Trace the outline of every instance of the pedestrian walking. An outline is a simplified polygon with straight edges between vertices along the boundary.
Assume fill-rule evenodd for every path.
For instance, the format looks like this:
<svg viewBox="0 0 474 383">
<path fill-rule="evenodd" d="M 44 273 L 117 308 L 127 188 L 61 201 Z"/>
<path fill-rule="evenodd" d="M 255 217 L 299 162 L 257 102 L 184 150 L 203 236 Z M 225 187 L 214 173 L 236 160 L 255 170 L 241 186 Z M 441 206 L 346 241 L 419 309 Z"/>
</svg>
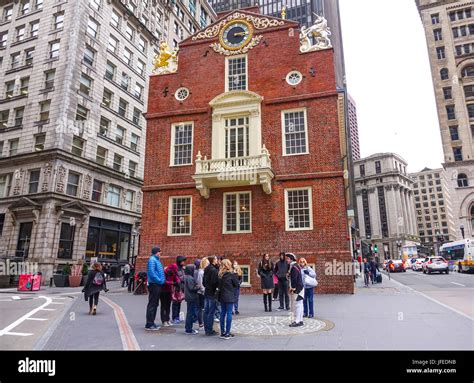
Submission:
<svg viewBox="0 0 474 383">
<path fill-rule="evenodd" d="M 376 276 L 379 269 L 377 264 L 373 259 L 369 262 L 370 272 L 370 276 L 372 284 L 376 283 Z"/>
<path fill-rule="evenodd" d="M 235 273 L 238 280 L 238 286 L 235 290 L 234 303 L 234 312 L 232 312 L 236 315 L 240 315 L 238 308 L 239 308 L 240 288 L 240 287 L 242 283 L 243 273 L 237 261 L 233 261 L 233 272 Z"/>
<path fill-rule="evenodd" d="M 213 256 L 208 258 L 210 264 L 204 269 L 203 280 L 203 285 L 205 289 L 204 296 L 205 300 L 204 317 L 204 324 L 205 334 L 209 336 L 217 335 L 217 332 L 213 330 L 215 312 L 217 303 L 216 297 L 216 293 L 219 285 L 218 270 L 217 262 L 218 263 L 217 257 Z"/>
<path fill-rule="evenodd" d="M 364 258 L 363 268 L 364 278 L 365 287 L 369 287 L 370 273 L 370 265 L 366 258 Z"/>
<path fill-rule="evenodd" d="M 181 303 L 184 298 L 184 272 L 185 262 L 187 258 L 183 256 L 177 256 L 176 261 L 177 273 L 179 278 L 181 282 L 179 286 L 175 286 L 175 290 L 178 293 L 174 295 L 172 302 L 172 324 L 179 324 L 181 321 L 180 317 L 181 309 Z"/>
<path fill-rule="evenodd" d="M 314 288 L 317 287 L 317 282 L 316 273 L 308 264 L 305 258 L 300 258 L 298 262 L 302 272 L 303 281 L 304 289 L 304 298 L 303 305 L 304 311 L 303 318 L 314 318 Z"/>
<path fill-rule="evenodd" d="M 197 316 L 198 294 L 199 287 L 195 279 L 194 273 L 195 273 L 195 264 L 190 264 L 185 266 L 184 287 L 185 301 L 187 305 L 187 308 L 185 324 L 185 333 L 189 335 L 194 335 L 198 334 L 198 331 L 193 329 L 193 324 L 194 320 Z"/>
<path fill-rule="evenodd" d="M 102 270 L 102 266 L 99 262 L 95 262 L 92 267 L 88 274 L 88 276 L 84 287 L 82 291 L 84 294 L 85 301 L 89 301 L 89 315 L 96 315 L 97 311 L 97 307 L 99 300 L 99 296 L 101 291 L 107 292 L 108 290 L 106 286 L 106 279 L 104 274 Z"/>
<path fill-rule="evenodd" d="M 270 259 L 269 254 L 264 254 L 259 264 L 258 269 L 258 274 L 261 280 L 261 287 L 263 291 L 263 299 L 265 312 L 272 312 L 272 294 L 274 286 L 273 275 L 274 266 Z"/>
<path fill-rule="evenodd" d="M 232 319 L 232 315 L 234 304 L 235 294 L 235 290 L 238 286 L 238 279 L 232 269 L 232 264 L 230 260 L 224 259 L 221 264 L 219 271 L 219 302 L 221 306 L 220 323 L 221 334 L 220 339 L 230 339 L 234 336 L 231 332 Z"/>
<path fill-rule="evenodd" d="M 205 288 L 203 283 L 204 273 L 205 269 L 209 266 L 209 262 L 208 258 L 203 258 L 200 262 L 199 268 L 196 272 L 196 282 L 199 287 L 198 294 L 198 319 L 199 327 L 202 328 L 204 327 L 204 319 L 205 297 Z"/>
<path fill-rule="evenodd" d="M 274 273 L 275 273 L 278 279 L 278 283 L 279 297 L 280 304 L 278 310 L 290 310 L 288 287 L 288 278 L 289 266 L 285 257 L 285 253 L 281 252 L 279 256 L 279 261 L 275 265 Z"/>
<path fill-rule="evenodd" d="M 289 326 L 292 327 L 299 327 L 304 325 L 303 320 L 303 312 L 304 290 L 303 280 L 301 270 L 297 262 L 296 256 L 291 253 L 286 253 L 287 262 L 289 265 L 289 290 L 291 297 L 291 310 L 293 318 L 294 318 L 292 322 Z"/>
<path fill-rule="evenodd" d="M 164 327 L 168 327 L 172 325 L 170 322 L 171 309 L 172 297 L 173 288 L 177 287 L 180 288 L 181 282 L 178 276 L 176 264 L 171 264 L 165 268 L 164 272 L 165 276 L 165 282 L 162 289 L 160 296 L 160 302 L 161 306 L 160 311 L 161 322 Z"/>
<path fill-rule="evenodd" d="M 126 286 L 127 288 L 129 284 L 130 270 L 130 266 L 128 263 L 124 265 L 123 271 L 122 284 L 121 286 L 122 288 Z"/>
<path fill-rule="evenodd" d="M 134 265 L 131 262 L 130 264 L 130 271 L 128 287 L 128 292 L 133 292 L 135 289 L 135 274 L 136 270 Z"/>
<path fill-rule="evenodd" d="M 145 329 L 149 331 L 155 331 L 160 329 L 155 323 L 155 320 L 159 303 L 162 288 L 165 282 L 165 277 L 163 267 L 160 260 L 161 252 L 161 248 L 158 246 L 153 248 L 148 263 L 147 271 L 149 296 L 146 314 L 146 322 Z"/>
</svg>

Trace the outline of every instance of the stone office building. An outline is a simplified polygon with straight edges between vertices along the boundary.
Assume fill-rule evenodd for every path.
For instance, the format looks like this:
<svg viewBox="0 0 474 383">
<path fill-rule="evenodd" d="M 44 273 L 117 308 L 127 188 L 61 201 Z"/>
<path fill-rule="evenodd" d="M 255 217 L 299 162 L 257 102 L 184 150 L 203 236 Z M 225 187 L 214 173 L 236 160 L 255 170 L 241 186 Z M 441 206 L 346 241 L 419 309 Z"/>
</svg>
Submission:
<svg viewBox="0 0 474 383">
<path fill-rule="evenodd" d="M 360 234 L 362 240 L 373 246 L 377 245 L 380 260 L 390 258 L 395 259 L 416 254 L 419 243 L 413 197 L 413 180 L 407 173 L 407 164 L 404 159 L 393 153 L 379 153 L 356 161 L 354 167 Z"/>
<path fill-rule="evenodd" d="M 160 39 L 173 40 L 185 37 L 211 21 L 212 11 L 206 2 L 194 4 L 194 17 L 187 7 L 164 5 L 155 1 L 119 1 L 95 0 L 63 1 L 24 0 L 3 2 L 0 11 L 0 192 L 0 257 L 38 262 L 45 281 L 66 263 L 74 263 L 93 257 L 116 263 L 125 263 L 137 250 L 142 203 L 143 165 L 146 126 L 143 114 L 146 110 L 149 78 Z"/>
</svg>

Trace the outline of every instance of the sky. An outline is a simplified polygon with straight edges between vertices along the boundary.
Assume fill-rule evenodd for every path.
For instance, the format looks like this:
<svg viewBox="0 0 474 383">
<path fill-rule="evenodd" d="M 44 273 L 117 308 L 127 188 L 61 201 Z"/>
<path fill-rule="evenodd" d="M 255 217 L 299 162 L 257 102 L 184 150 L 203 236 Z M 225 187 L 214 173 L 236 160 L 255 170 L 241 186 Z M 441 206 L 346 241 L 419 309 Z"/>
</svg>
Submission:
<svg viewBox="0 0 474 383">
<path fill-rule="evenodd" d="M 378 152 L 394 152 L 402 156 L 408 163 L 408 172 L 417 172 L 426 167 L 435 168 L 440 167 L 443 160 L 443 154 L 429 61 L 423 27 L 414 0 L 399 0 L 395 1 L 383 0 L 340 0 L 340 7 L 348 92 L 356 101 L 360 140 L 361 156 L 365 157 Z"/>
</svg>

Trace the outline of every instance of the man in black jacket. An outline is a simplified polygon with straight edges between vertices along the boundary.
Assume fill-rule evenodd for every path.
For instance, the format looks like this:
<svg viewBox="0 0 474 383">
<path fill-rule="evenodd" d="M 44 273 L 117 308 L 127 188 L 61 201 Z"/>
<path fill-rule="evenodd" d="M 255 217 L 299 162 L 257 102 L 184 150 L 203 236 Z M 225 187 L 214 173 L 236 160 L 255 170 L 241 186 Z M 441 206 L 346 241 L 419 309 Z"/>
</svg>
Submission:
<svg viewBox="0 0 474 383">
<path fill-rule="evenodd" d="M 278 279 L 278 285 L 280 305 L 278 308 L 278 310 L 290 309 L 288 287 L 288 276 L 289 266 L 285 258 L 285 253 L 281 252 L 279 257 L 279 261 L 275 264 L 274 268 L 274 272 Z"/>
<path fill-rule="evenodd" d="M 289 265 L 290 284 L 289 289 L 291 295 L 291 299 L 292 313 L 294 320 L 289 326 L 292 327 L 298 327 L 303 326 L 303 309 L 304 291 L 304 287 L 302 273 L 300 267 L 297 262 L 296 256 L 291 253 L 286 253 L 287 262 Z"/>
<path fill-rule="evenodd" d="M 217 335 L 217 332 L 213 330 L 214 318 L 215 313 L 216 309 L 216 292 L 219 283 L 218 272 L 217 257 L 208 257 L 210 263 L 204 271 L 203 280 L 203 286 L 205 287 L 204 298 L 204 324 L 205 334 L 209 336 Z"/>
</svg>

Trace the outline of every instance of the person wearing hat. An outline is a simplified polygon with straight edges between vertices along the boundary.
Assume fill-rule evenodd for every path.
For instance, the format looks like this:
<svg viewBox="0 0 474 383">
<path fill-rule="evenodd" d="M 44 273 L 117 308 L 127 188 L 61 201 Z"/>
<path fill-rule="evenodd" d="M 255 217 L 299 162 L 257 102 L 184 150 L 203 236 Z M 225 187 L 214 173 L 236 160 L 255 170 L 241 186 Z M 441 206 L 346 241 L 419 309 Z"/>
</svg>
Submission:
<svg viewBox="0 0 474 383">
<path fill-rule="evenodd" d="M 160 329 L 155 323 L 155 320 L 159 303 L 160 296 L 162 287 L 165 282 L 165 274 L 160 260 L 161 248 L 159 246 L 152 248 L 152 253 L 149 259 L 147 269 L 148 286 L 149 296 L 146 315 L 146 324 L 145 329 L 149 331 L 155 331 Z"/>
<path fill-rule="evenodd" d="M 292 314 L 294 319 L 289 326 L 292 327 L 298 327 L 303 326 L 303 311 L 304 289 L 302 274 L 295 255 L 291 253 L 287 253 L 286 258 L 289 265 L 289 279 L 290 305 Z"/>
</svg>

